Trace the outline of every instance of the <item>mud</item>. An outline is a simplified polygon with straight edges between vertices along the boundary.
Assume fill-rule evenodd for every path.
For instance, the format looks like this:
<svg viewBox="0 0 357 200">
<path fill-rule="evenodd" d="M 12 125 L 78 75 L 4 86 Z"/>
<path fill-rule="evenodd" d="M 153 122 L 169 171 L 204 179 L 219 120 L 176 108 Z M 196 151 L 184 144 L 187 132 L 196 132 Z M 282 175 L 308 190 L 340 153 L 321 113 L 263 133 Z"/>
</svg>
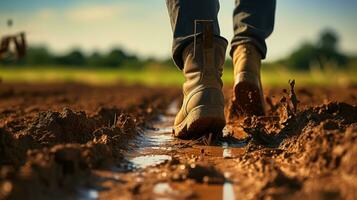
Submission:
<svg viewBox="0 0 357 200">
<path fill-rule="evenodd" d="M 267 116 L 261 117 L 250 117 L 232 122 L 234 126 L 240 125 L 250 142 L 245 149 L 244 155 L 237 159 L 236 162 L 239 174 L 235 174 L 237 180 L 244 178 L 244 184 L 257 190 L 250 196 L 242 194 L 244 198 L 298 199 L 302 198 L 315 199 L 356 199 L 356 185 L 353 180 L 357 180 L 356 174 L 346 171 L 345 164 L 356 170 L 356 166 L 352 167 L 354 162 L 348 155 L 354 154 L 354 149 L 356 145 L 357 127 L 357 110 L 356 101 L 352 100 L 353 105 L 341 102 L 325 102 L 329 99 L 323 99 L 324 103 L 322 105 L 299 108 L 299 101 L 294 89 L 294 80 L 290 84 L 290 91 L 283 90 L 283 94 L 279 101 L 274 103 L 268 99 L 269 108 Z M 306 94 L 307 89 L 299 89 Z M 309 92 L 308 98 L 314 98 Z M 351 97 L 355 96 L 352 91 Z"/>
<path fill-rule="evenodd" d="M 170 101 L 173 95 L 169 98 L 156 101 L 159 90 L 148 92 L 144 89 L 133 87 L 142 92 L 137 94 L 131 101 L 126 98 L 129 87 L 121 88 L 92 88 L 82 85 L 28 85 L 28 89 L 22 85 L 2 85 L 1 95 L 2 99 L 1 105 L 0 152 L 0 165 L 1 169 L 0 186 L 0 199 L 22 199 L 26 198 L 35 199 L 57 198 L 59 199 L 75 197 L 79 192 L 78 188 L 94 184 L 96 179 L 92 172 L 93 169 L 107 169 L 122 165 L 129 162 L 124 157 L 123 153 L 129 151 L 138 145 L 134 139 L 143 133 L 142 128 L 147 121 L 156 116 L 166 102 Z M 77 102 L 78 98 L 89 99 L 84 101 Z M 103 90 L 106 95 L 102 98 Z M 87 89 L 87 93 L 81 92 Z"/>
<path fill-rule="evenodd" d="M 171 128 L 180 100 L 180 88 L 149 88 L 141 86 L 93 86 L 73 84 L 0 84 L 0 199 L 211 199 L 357 199 L 357 177 L 357 108 L 356 103 L 357 87 L 351 86 L 344 88 L 326 88 L 322 87 L 300 88 L 294 81 L 290 81 L 286 88 L 265 88 L 267 116 L 242 118 L 230 108 L 230 87 L 225 88 L 228 123 L 222 135 L 209 134 L 196 140 L 186 141 L 173 138 Z"/>
</svg>

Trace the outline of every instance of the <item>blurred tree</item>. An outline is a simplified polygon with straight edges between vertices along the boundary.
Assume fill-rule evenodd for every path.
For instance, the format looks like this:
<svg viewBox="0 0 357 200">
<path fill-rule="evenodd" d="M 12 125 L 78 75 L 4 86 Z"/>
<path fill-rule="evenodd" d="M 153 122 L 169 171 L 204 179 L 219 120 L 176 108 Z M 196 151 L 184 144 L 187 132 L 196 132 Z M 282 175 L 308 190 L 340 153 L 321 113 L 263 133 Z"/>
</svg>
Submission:
<svg viewBox="0 0 357 200">
<path fill-rule="evenodd" d="M 108 54 L 103 56 L 100 63 L 101 63 L 102 66 L 107 67 L 128 67 L 137 69 L 142 67 L 140 62 L 136 55 L 130 55 L 120 48 L 113 48 Z"/>
<path fill-rule="evenodd" d="M 318 57 L 318 52 L 316 48 L 313 44 L 307 43 L 303 43 L 298 49 L 293 52 L 287 60 L 287 63 L 289 67 L 296 69 L 307 70 L 309 69 L 312 62 L 316 61 L 316 60 Z"/>
<path fill-rule="evenodd" d="M 13 25 L 13 20 L 12 19 L 8 19 L 7 21 L 7 25 L 8 27 L 12 27 Z"/>
<path fill-rule="evenodd" d="M 332 65 L 338 67 L 342 67 L 346 66 L 347 62 L 347 57 L 339 52 L 338 46 L 339 38 L 336 32 L 330 29 L 325 29 L 327 30 L 322 31 L 316 44 L 304 43 L 297 49 L 287 58 L 286 63 L 289 67 L 294 69 L 305 70 L 310 69 L 312 65 L 317 65 L 321 68 Z"/>
<path fill-rule="evenodd" d="M 42 46 L 32 46 L 28 48 L 27 53 L 23 62 L 28 65 L 45 65 L 52 64 L 54 60 L 54 59 L 52 55 L 47 48 L 48 47 Z"/>
<path fill-rule="evenodd" d="M 327 29 L 321 32 L 319 40 L 317 46 L 321 49 L 331 51 L 337 51 L 337 47 L 339 39 L 336 32 L 332 30 Z"/>
<path fill-rule="evenodd" d="M 79 49 L 75 49 L 69 52 L 69 53 L 62 56 L 60 56 L 56 57 L 56 63 L 60 65 L 80 66 L 82 66 L 86 64 L 86 59 L 83 53 Z"/>
<path fill-rule="evenodd" d="M 124 61 L 127 57 L 126 53 L 122 50 L 118 48 L 115 48 L 111 50 L 108 55 L 106 55 L 103 59 L 103 63 L 101 63 L 105 66 L 112 67 L 120 67 L 123 63 Z"/>
<path fill-rule="evenodd" d="M 339 67 L 345 67 L 348 61 L 347 56 L 346 56 L 339 51 L 338 45 L 339 39 L 338 35 L 335 31 L 327 29 L 322 32 L 321 32 L 319 40 L 317 44 L 317 46 L 319 53 L 319 59 L 321 67 L 322 69 L 326 64 L 331 63 L 331 62 Z"/>
<path fill-rule="evenodd" d="M 89 66 L 98 67 L 104 65 L 102 64 L 103 60 L 103 56 L 97 51 L 93 52 L 90 56 L 87 57 L 87 63 Z"/>
</svg>

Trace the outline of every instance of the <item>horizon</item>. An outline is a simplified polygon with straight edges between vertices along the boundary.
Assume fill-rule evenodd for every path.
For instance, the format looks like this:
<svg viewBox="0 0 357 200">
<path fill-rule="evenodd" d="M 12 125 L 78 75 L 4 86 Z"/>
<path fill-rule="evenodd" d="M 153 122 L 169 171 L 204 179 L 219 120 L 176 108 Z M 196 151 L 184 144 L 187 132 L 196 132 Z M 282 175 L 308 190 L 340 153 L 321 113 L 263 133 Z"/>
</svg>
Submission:
<svg viewBox="0 0 357 200">
<path fill-rule="evenodd" d="M 97 2 L 93 0 L 85 1 L 75 1 L 65 0 L 60 2 L 52 0 L 47 2 L 43 2 L 39 0 L 33 0 L 27 4 L 22 4 L 18 1 L 3 0 L 0 4 L 0 15 L 1 23 L 0 30 L 1 34 L 19 31 L 25 31 L 30 45 L 46 45 L 54 54 L 63 53 L 76 47 L 87 53 L 96 51 L 105 52 L 114 47 L 119 47 L 132 54 L 137 55 L 142 58 L 149 58 L 162 59 L 170 57 L 172 35 L 165 2 L 161 0 L 150 1 L 150 5 L 146 2 L 123 0 L 108 0 Z M 304 2 L 286 1 L 277 2 L 277 8 L 275 30 L 272 35 L 267 41 L 268 47 L 267 61 L 274 61 L 287 56 L 303 42 L 315 42 L 320 31 L 328 28 L 336 31 L 340 38 L 340 47 L 343 52 L 350 55 L 357 54 L 357 40 L 355 36 L 357 28 L 354 24 L 357 14 L 354 10 L 357 6 L 357 2 L 346 0 L 335 2 L 327 2 L 320 0 L 312 2 L 305 0 Z M 221 6 L 219 17 L 222 36 L 229 40 L 233 36 L 232 22 L 233 2 L 221 1 Z M 11 29 L 6 28 L 6 22 L 10 18 L 15 23 Z M 145 34 L 139 31 L 138 27 L 145 30 Z M 147 11 L 149 5 L 151 10 Z"/>
</svg>

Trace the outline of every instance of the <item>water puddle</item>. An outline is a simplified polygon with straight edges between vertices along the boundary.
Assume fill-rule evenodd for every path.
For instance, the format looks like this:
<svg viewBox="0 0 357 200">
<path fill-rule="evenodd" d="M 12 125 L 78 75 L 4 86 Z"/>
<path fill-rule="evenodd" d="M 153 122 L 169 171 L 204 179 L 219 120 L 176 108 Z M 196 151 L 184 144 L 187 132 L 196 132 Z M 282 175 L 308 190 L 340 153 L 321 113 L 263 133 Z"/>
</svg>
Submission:
<svg viewBox="0 0 357 200">
<path fill-rule="evenodd" d="M 156 120 L 152 122 L 153 124 L 152 123 L 153 128 L 145 130 L 145 135 L 144 137 L 140 143 L 140 150 L 143 151 L 148 148 L 156 148 L 164 146 L 164 144 L 168 144 L 170 142 L 174 140 L 174 138 L 172 134 L 172 125 L 174 120 L 174 116 L 177 112 L 178 110 L 176 100 L 169 105 L 165 115 L 159 115 Z"/>
<path fill-rule="evenodd" d="M 95 200 L 99 198 L 99 194 L 97 190 L 93 189 L 83 189 L 79 190 L 79 195 L 78 199 L 81 200 Z"/>
<path fill-rule="evenodd" d="M 224 183 L 223 188 L 223 200 L 234 200 L 235 198 L 235 194 L 233 188 L 233 186 L 231 182 L 228 181 Z"/>
<path fill-rule="evenodd" d="M 129 160 L 133 165 L 133 167 L 137 169 L 140 168 L 145 168 L 150 166 L 154 166 L 165 163 L 166 162 L 171 160 L 172 159 L 171 156 L 167 155 L 144 155 L 146 156 L 141 156 L 135 157 Z"/>
<path fill-rule="evenodd" d="M 176 100 L 170 103 L 166 112 L 167 115 L 174 116 L 177 114 L 178 110 L 178 101 Z"/>
<path fill-rule="evenodd" d="M 167 183 L 159 183 L 155 185 L 153 189 L 153 192 L 157 195 L 164 195 L 172 192 L 173 190 L 169 184 Z"/>
<path fill-rule="evenodd" d="M 175 101 L 169 105 L 167 110 L 166 115 L 159 115 L 153 123 L 154 128 L 145 130 L 145 136 L 141 139 L 140 143 L 140 147 L 137 151 L 130 155 L 128 155 L 130 163 L 134 169 L 142 169 L 151 166 L 155 166 L 171 160 L 171 156 L 167 155 L 160 155 L 155 154 L 153 150 L 162 151 L 170 151 L 171 147 L 169 143 L 175 139 L 172 135 L 172 125 L 174 118 L 172 115 L 176 114 L 177 110 L 177 102 Z"/>
<path fill-rule="evenodd" d="M 232 152 L 230 148 L 229 148 L 227 143 L 223 143 L 222 145 L 223 151 L 223 155 L 222 153 L 223 158 L 232 158 Z"/>
<path fill-rule="evenodd" d="M 234 190 L 233 188 L 233 184 L 229 181 L 229 177 L 231 177 L 231 174 L 229 172 L 225 172 L 224 175 L 226 180 L 224 184 L 223 185 L 223 195 L 222 199 L 225 200 L 232 200 L 236 199 L 235 196 Z M 222 148 L 224 148 L 223 155 L 224 158 L 232 158 L 232 155 L 230 150 L 227 145 Z"/>
<path fill-rule="evenodd" d="M 158 183 L 154 186 L 153 190 L 153 194 L 154 192 L 155 198 L 153 199 L 159 200 L 163 200 L 178 199 L 174 197 L 180 196 L 179 195 L 179 192 L 174 190 L 168 183 Z"/>
<path fill-rule="evenodd" d="M 174 139 L 171 133 L 172 132 L 172 128 L 163 128 L 165 129 L 160 129 L 156 131 L 150 131 L 146 133 L 147 137 L 147 141 L 153 145 L 151 146 L 155 146 L 167 143 L 173 140 Z"/>
<path fill-rule="evenodd" d="M 231 149 L 227 148 L 226 147 L 223 151 L 223 158 L 232 158 L 232 153 Z"/>
</svg>

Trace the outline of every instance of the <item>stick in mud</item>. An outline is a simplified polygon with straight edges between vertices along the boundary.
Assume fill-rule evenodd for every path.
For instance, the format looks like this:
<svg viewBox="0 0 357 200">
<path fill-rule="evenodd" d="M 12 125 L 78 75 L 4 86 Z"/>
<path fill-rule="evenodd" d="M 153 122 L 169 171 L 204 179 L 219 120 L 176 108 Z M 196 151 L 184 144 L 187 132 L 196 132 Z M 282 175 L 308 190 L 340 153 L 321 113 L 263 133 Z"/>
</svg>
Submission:
<svg viewBox="0 0 357 200">
<path fill-rule="evenodd" d="M 299 101 L 296 94 L 294 90 L 295 84 L 295 80 L 293 79 L 294 80 L 289 80 L 290 89 L 290 93 L 289 98 L 293 106 L 294 112 L 296 114 L 298 106 Z"/>
</svg>

